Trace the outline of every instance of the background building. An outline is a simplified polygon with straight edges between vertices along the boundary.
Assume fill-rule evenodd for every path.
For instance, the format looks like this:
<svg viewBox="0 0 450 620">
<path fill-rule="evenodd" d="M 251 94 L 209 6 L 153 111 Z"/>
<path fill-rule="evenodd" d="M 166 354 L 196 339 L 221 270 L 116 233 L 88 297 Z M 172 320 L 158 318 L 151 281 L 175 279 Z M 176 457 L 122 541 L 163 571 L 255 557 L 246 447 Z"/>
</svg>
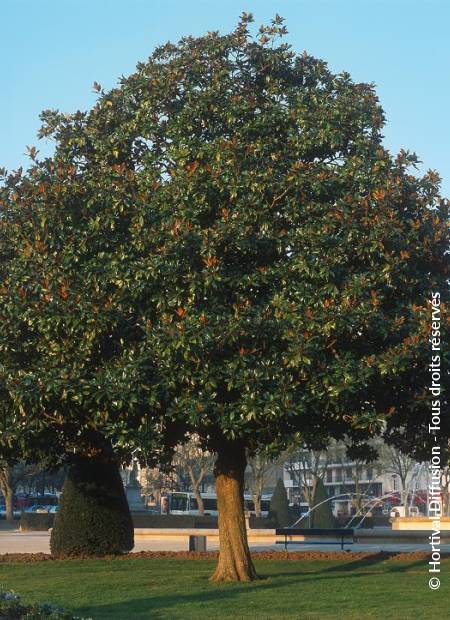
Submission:
<svg viewBox="0 0 450 620">
<path fill-rule="evenodd" d="M 291 505 L 299 506 L 299 512 L 306 512 L 312 500 L 314 481 L 318 478 L 322 480 L 329 497 L 334 497 L 332 508 L 335 516 L 347 517 L 362 509 L 369 510 L 375 514 L 388 514 L 392 506 L 403 504 L 414 507 L 411 512 L 419 511 L 425 513 L 428 481 L 428 470 L 425 464 L 418 463 L 391 448 L 384 445 L 380 440 L 372 445 L 380 454 L 373 462 L 367 463 L 349 458 L 346 453 L 346 444 L 334 441 L 326 451 L 311 451 L 300 449 L 290 454 L 284 465 L 283 478 Z"/>
</svg>

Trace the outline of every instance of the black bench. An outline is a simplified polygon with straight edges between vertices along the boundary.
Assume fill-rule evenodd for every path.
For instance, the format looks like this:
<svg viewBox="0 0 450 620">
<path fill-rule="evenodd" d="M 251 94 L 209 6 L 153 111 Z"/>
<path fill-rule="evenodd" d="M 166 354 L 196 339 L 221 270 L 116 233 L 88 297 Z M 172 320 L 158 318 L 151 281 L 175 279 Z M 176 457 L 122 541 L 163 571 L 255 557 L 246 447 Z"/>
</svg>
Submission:
<svg viewBox="0 0 450 620">
<path fill-rule="evenodd" d="M 279 544 L 284 544 L 286 552 L 288 544 L 340 544 L 343 551 L 345 543 L 348 545 L 353 544 L 354 530 L 352 529 L 303 528 L 278 528 L 276 531 L 276 535 L 284 535 L 284 541 L 275 541 Z M 339 540 L 333 541 L 298 541 L 288 540 L 289 536 L 300 536 L 320 537 L 324 536 L 329 537 L 335 537 Z"/>
</svg>

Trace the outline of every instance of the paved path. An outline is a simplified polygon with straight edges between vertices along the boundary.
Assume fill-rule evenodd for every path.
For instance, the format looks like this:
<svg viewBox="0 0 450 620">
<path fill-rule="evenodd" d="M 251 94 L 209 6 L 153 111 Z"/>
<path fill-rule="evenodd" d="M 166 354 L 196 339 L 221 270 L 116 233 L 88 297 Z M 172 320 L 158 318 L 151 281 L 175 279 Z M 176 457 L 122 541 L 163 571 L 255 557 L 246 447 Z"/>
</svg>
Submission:
<svg viewBox="0 0 450 620">
<path fill-rule="evenodd" d="M 7 553 L 36 553 L 40 552 L 49 553 L 49 534 L 45 532 L 0 531 L 0 554 Z M 160 539 L 136 537 L 134 551 L 187 551 L 187 542 L 185 538 Z M 346 548 L 354 552 L 365 551 L 377 552 L 382 551 L 404 552 L 421 551 L 430 552 L 430 547 L 426 544 L 399 544 L 387 543 L 385 544 L 355 544 Z M 289 551 L 321 551 L 340 550 L 338 545 L 334 546 L 330 545 L 325 547 L 314 545 L 289 545 Z M 284 551 L 283 545 L 263 545 L 255 543 L 249 545 L 253 551 Z M 218 543 L 211 541 L 208 545 L 208 550 L 218 550 Z M 440 552 L 450 553 L 450 544 L 443 544 Z"/>
</svg>

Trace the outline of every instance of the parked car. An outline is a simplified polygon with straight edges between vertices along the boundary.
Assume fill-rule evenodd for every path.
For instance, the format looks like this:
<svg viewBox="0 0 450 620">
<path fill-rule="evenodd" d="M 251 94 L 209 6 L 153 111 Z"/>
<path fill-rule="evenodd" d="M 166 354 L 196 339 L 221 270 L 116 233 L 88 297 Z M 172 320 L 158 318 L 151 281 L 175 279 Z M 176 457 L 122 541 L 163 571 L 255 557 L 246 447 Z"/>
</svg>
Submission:
<svg viewBox="0 0 450 620">
<path fill-rule="evenodd" d="M 2 507 L 0 507 L 0 519 L 6 519 L 6 510 L 4 506 Z M 19 519 L 21 515 L 21 511 L 19 510 L 13 510 L 13 515 L 14 519 Z"/>
<path fill-rule="evenodd" d="M 48 512 L 51 514 L 55 514 L 59 512 L 59 505 L 51 505 L 53 506 L 49 506 Z"/>
</svg>

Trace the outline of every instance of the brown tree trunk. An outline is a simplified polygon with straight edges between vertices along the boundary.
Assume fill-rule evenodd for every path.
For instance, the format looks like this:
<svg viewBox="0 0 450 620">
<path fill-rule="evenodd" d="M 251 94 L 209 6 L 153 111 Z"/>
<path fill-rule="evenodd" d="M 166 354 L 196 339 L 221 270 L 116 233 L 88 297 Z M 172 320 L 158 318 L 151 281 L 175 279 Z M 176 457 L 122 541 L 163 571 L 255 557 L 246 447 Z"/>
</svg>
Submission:
<svg viewBox="0 0 450 620">
<path fill-rule="evenodd" d="M 193 490 L 197 503 L 198 510 L 200 515 L 204 515 L 204 503 L 198 486 L 196 484 L 194 487 L 193 485 Z"/>
<path fill-rule="evenodd" d="M 0 477 L 0 482 L 1 490 L 4 496 L 5 500 L 5 510 L 6 514 L 5 516 L 6 520 L 10 523 L 14 523 L 13 504 L 13 500 L 14 492 L 12 476 L 12 470 L 10 466 L 7 465 L 1 468 Z"/>
<path fill-rule="evenodd" d="M 256 572 L 251 557 L 248 545 L 244 511 L 244 501 L 243 494 L 246 457 L 244 448 L 238 444 L 222 442 L 218 447 L 214 472 L 216 484 L 220 546 L 218 563 L 215 571 L 210 580 L 215 582 L 232 581 L 250 581 L 257 578 Z"/>
<path fill-rule="evenodd" d="M 9 488 L 5 489 L 5 500 L 6 518 L 7 522 L 12 523 L 14 522 L 13 505 L 13 490 L 10 486 Z"/>
<path fill-rule="evenodd" d="M 360 486 L 359 481 L 356 477 L 354 480 L 355 484 L 355 495 L 353 496 L 351 501 L 353 506 L 355 510 L 355 512 L 357 512 L 362 508 L 363 500 L 360 494 Z"/>
<path fill-rule="evenodd" d="M 255 512 L 255 516 L 259 518 L 261 517 L 261 504 L 262 494 L 264 482 L 264 476 L 262 470 L 258 470 L 255 482 L 255 491 L 253 496 Z"/>
<path fill-rule="evenodd" d="M 406 482 L 402 480 L 401 501 L 405 508 L 405 517 L 409 516 L 408 495 L 408 491 L 406 487 Z"/>
<path fill-rule="evenodd" d="M 261 495 L 262 494 L 258 493 L 254 495 L 254 499 L 255 515 L 257 518 L 261 517 Z"/>
<path fill-rule="evenodd" d="M 161 514 L 161 491 L 158 489 L 154 489 L 154 494 L 156 507 L 159 507 L 159 511 Z"/>
</svg>

